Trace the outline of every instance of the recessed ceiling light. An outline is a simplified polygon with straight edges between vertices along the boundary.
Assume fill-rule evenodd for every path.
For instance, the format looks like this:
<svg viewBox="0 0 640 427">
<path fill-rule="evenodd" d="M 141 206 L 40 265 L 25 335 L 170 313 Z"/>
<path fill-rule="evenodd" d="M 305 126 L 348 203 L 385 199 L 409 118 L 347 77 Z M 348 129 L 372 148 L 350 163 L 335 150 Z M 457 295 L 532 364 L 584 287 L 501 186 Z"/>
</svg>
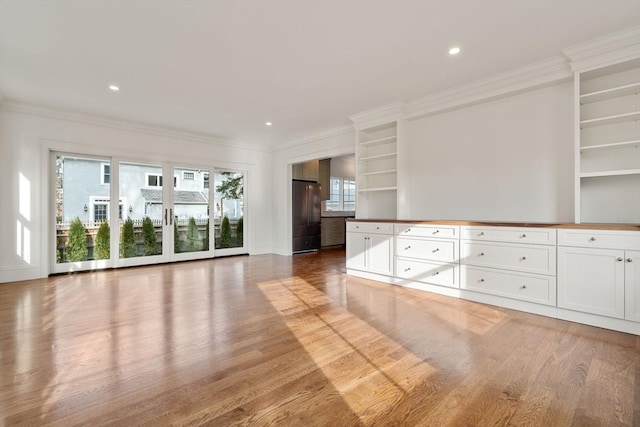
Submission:
<svg viewBox="0 0 640 427">
<path fill-rule="evenodd" d="M 265 125 L 268 126 L 272 126 L 272 122 L 266 122 Z"/>
<path fill-rule="evenodd" d="M 453 48 L 449 49 L 449 54 L 452 55 L 457 55 L 462 50 L 458 47 L 451 47 Z"/>
<path fill-rule="evenodd" d="M 118 86 L 114 85 L 109 85 L 109 89 L 112 91 L 116 92 L 120 90 L 120 88 Z"/>
</svg>

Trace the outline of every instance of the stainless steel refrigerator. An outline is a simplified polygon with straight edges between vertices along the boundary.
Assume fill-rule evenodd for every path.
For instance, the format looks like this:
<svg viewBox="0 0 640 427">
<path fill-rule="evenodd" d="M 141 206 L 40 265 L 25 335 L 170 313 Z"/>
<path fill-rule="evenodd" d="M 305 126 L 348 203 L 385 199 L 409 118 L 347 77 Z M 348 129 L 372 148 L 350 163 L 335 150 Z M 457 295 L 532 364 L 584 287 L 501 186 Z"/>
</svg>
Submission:
<svg viewBox="0 0 640 427">
<path fill-rule="evenodd" d="M 315 250 L 319 250 L 321 246 L 321 207 L 320 184 L 313 182 L 294 180 L 292 192 L 293 210 L 293 243 L 293 253 Z"/>
</svg>

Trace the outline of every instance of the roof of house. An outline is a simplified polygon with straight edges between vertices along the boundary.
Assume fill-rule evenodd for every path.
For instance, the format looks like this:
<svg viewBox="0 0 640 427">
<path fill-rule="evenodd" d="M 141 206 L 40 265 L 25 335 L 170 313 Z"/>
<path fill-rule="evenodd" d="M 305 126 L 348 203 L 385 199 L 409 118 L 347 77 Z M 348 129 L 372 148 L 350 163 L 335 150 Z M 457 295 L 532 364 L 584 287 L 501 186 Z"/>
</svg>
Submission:
<svg viewBox="0 0 640 427">
<path fill-rule="evenodd" d="M 174 201 L 177 203 L 200 204 L 208 204 L 208 198 L 205 193 L 198 191 L 192 191 L 176 190 L 174 193 Z M 162 203 L 162 190 L 148 189 L 141 189 L 142 196 L 144 197 L 147 202 L 153 202 Z"/>
</svg>

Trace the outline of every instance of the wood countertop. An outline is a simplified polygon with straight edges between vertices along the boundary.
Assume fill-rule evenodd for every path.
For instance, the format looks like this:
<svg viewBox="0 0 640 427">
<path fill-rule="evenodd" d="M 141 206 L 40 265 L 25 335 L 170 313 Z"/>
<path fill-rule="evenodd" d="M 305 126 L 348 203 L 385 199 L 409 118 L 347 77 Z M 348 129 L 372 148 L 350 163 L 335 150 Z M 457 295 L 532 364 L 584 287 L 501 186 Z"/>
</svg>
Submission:
<svg viewBox="0 0 640 427">
<path fill-rule="evenodd" d="M 470 221 L 466 220 L 412 220 L 390 219 L 363 219 L 347 218 L 346 221 L 351 222 L 369 222 L 390 223 L 413 224 L 438 225 L 454 225 L 477 226 L 491 226 L 514 227 L 528 227 L 578 229 L 613 230 L 628 231 L 640 231 L 640 225 L 628 224 L 608 224 L 596 223 L 592 224 L 584 223 L 579 224 L 571 223 L 559 223 L 561 222 L 549 223 L 515 222 Z"/>
</svg>

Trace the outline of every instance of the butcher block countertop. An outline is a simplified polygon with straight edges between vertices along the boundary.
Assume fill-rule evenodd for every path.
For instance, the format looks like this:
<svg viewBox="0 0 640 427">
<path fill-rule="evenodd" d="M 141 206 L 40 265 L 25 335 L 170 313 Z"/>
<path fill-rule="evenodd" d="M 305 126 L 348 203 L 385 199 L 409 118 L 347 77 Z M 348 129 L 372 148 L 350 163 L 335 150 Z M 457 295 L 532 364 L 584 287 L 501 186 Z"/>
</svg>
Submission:
<svg viewBox="0 0 640 427">
<path fill-rule="evenodd" d="M 347 218 L 346 221 L 351 222 L 367 222 L 390 223 L 413 224 L 438 225 L 452 225 L 475 226 L 491 226 L 514 227 L 529 227 L 552 228 L 575 229 L 617 230 L 626 231 L 640 231 L 640 225 L 626 224 L 601 224 L 603 223 L 590 224 L 584 223 L 580 224 L 570 223 L 540 223 L 518 222 L 503 222 L 481 221 L 453 220 L 411 220 L 389 219 L 361 219 Z"/>
</svg>

